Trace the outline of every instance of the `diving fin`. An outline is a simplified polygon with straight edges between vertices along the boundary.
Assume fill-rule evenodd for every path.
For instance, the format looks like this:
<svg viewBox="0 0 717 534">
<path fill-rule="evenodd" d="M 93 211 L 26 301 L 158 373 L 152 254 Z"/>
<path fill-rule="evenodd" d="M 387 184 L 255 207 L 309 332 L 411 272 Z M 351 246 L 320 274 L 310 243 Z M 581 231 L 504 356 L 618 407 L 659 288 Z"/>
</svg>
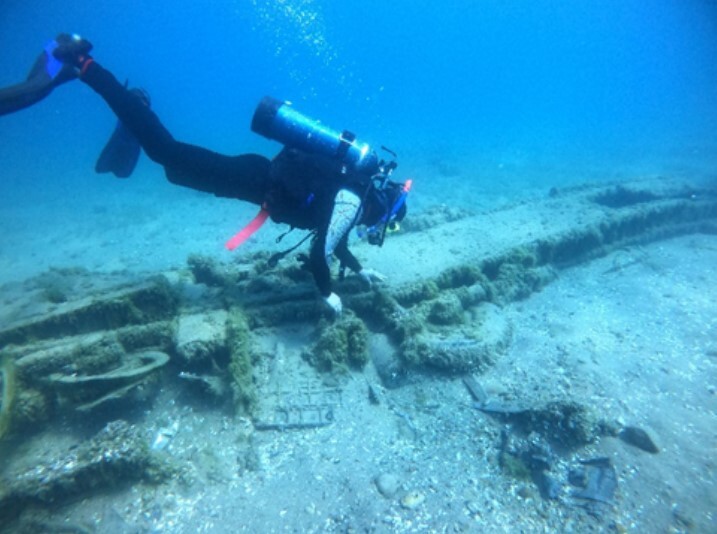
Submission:
<svg viewBox="0 0 717 534">
<path fill-rule="evenodd" d="M 95 165 L 95 171 L 98 173 L 112 173 L 119 178 L 128 178 L 134 170 L 138 161 L 141 150 L 140 144 L 138 140 L 122 122 L 118 120 L 115 128 L 110 138 L 103 149 Z M 149 106 L 150 102 L 149 95 L 143 89 L 132 89 L 129 91 L 142 100 L 145 105 Z"/>
<path fill-rule="evenodd" d="M 141 149 L 139 142 L 133 134 L 126 128 L 122 122 L 118 120 L 114 132 L 100 154 L 95 166 L 96 173 L 112 173 L 119 178 L 128 178 L 134 170 L 138 161 Z"/>
</svg>

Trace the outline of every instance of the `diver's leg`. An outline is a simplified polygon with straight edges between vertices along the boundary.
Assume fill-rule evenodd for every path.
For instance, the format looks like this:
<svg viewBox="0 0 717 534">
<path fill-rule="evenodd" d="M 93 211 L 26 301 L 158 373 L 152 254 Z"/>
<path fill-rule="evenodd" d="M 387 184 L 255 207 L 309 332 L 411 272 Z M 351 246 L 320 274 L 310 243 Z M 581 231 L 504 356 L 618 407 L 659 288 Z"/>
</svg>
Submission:
<svg viewBox="0 0 717 534">
<path fill-rule="evenodd" d="M 165 167 L 168 179 L 173 183 L 225 197 L 237 198 L 258 204 L 262 203 L 268 186 L 269 160 L 262 156 L 249 154 L 231 157 L 219 154 L 200 147 L 176 141 L 152 110 L 136 95 L 129 91 L 109 72 L 93 60 L 82 69 L 81 80 L 102 96 L 121 121 L 136 137 L 149 157 Z"/>
</svg>

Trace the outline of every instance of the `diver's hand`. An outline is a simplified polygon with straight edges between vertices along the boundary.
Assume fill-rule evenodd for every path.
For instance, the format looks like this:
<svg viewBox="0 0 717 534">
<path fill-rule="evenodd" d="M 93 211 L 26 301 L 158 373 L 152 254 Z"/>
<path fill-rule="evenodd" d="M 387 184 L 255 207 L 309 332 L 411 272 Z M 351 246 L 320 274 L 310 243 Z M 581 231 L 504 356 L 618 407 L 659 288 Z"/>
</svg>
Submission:
<svg viewBox="0 0 717 534">
<path fill-rule="evenodd" d="M 383 282 L 387 280 L 386 276 L 372 269 L 367 269 L 363 268 L 358 274 L 367 284 L 370 288 L 373 282 Z"/>
<path fill-rule="evenodd" d="M 86 61 L 90 58 L 89 54 L 93 47 L 89 41 L 76 34 L 71 34 L 62 33 L 57 36 L 53 42 L 54 44 L 48 52 L 55 58 L 64 64 L 73 66 L 79 69 L 83 67 Z"/>
<path fill-rule="evenodd" d="M 72 37 L 62 34 L 45 45 L 43 53 L 37 59 L 28 77 L 28 79 L 44 75 L 49 78 L 51 87 L 55 87 L 75 79 L 78 77 L 78 73 L 73 65 L 65 63 L 55 56 L 55 53 L 64 40 L 70 39 Z"/>
<path fill-rule="evenodd" d="M 332 292 L 329 296 L 324 298 L 325 301 L 328 305 L 333 311 L 336 316 L 340 316 L 342 312 L 342 303 L 340 297 L 336 294 Z"/>
</svg>

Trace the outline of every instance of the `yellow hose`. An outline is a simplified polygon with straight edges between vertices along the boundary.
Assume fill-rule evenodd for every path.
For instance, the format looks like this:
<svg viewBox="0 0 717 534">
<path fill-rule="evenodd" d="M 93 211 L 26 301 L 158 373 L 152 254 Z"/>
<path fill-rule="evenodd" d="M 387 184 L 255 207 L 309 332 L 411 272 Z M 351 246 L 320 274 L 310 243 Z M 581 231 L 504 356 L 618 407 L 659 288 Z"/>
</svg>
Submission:
<svg viewBox="0 0 717 534">
<path fill-rule="evenodd" d="M 10 426 L 11 410 L 15 394 L 15 367 L 13 359 L 6 355 L 0 356 L 0 376 L 2 379 L 2 403 L 0 406 L 0 440 L 4 435 Z"/>
</svg>

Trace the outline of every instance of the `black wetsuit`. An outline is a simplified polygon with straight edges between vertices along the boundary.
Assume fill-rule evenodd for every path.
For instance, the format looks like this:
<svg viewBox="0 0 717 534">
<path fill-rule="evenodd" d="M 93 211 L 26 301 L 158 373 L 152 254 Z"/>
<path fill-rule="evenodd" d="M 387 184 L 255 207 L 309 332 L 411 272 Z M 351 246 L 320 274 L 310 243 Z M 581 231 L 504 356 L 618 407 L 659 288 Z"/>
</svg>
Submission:
<svg viewBox="0 0 717 534">
<path fill-rule="evenodd" d="M 288 224 L 294 227 L 317 231 L 310 253 L 310 267 L 322 296 L 331 294 L 331 276 L 324 254 L 326 235 L 336 193 L 342 188 L 351 190 L 363 198 L 366 188 L 366 177 L 344 173 L 340 162 L 291 149 L 285 148 L 271 161 L 263 156 L 254 154 L 227 156 L 196 146 L 176 141 L 156 115 L 139 97 L 126 89 L 112 74 L 93 61 L 80 78 L 105 100 L 125 126 L 135 135 L 148 156 L 164 167 L 167 178 L 172 183 L 219 196 L 243 200 L 265 207 L 274 221 Z M 361 271 L 361 265 L 348 249 L 348 234 L 345 234 L 333 252 L 343 265 L 356 272 Z M 364 208 L 364 219 L 368 218 L 372 210 Z M 372 224 L 371 220 L 361 220 L 365 224 Z"/>
</svg>

